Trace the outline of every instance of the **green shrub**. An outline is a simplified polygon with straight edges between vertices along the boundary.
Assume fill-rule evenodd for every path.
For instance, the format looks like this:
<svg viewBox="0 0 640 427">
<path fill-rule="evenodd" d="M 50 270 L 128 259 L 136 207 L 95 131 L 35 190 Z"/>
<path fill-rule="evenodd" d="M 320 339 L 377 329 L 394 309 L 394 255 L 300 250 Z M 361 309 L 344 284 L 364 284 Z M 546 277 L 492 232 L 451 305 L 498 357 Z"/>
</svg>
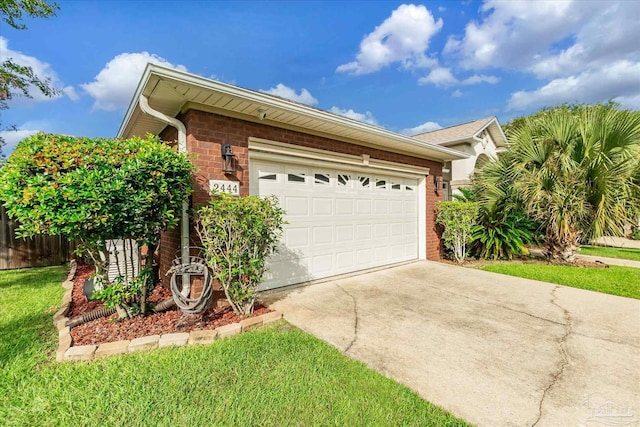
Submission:
<svg viewBox="0 0 640 427">
<path fill-rule="evenodd" d="M 464 262 L 467 252 L 466 248 L 471 239 L 471 232 L 475 222 L 478 212 L 478 207 L 477 203 L 456 201 L 445 201 L 437 203 L 437 211 L 436 222 L 443 227 L 442 239 L 445 247 L 453 251 L 453 256 L 458 263 Z"/>
<path fill-rule="evenodd" d="M 537 223 L 536 223 L 520 212 L 508 210 L 492 211 L 480 207 L 478 223 L 472 229 L 472 240 L 471 252 L 480 258 L 487 259 L 512 258 L 519 255 L 528 255 L 528 251 L 525 245 L 535 241 Z"/>
<path fill-rule="evenodd" d="M 257 289 L 266 270 L 266 258 L 276 251 L 284 223 L 283 217 L 284 213 L 275 197 L 261 198 L 254 196 L 236 198 L 222 193 L 214 195 L 208 204 L 199 209 L 197 229 L 205 252 L 208 264 L 211 268 L 216 279 L 220 282 L 235 313 L 241 316 L 246 316 L 252 313 L 257 294 Z"/>
<path fill-rule="evenodd" d="M 3 200 L 9 216 L 20 223 L 16 233 L 21 237 L 30 237 L 38 234 L 59 235 L 78 241 L 96 265 L 97 273 L 104 282 L 109 259 L 106 240 L 117 239 L 134 239 L 139 246 L 148 245 L 150 254 L 155 251 L 162 231 L 177 225 L 182 201 L 191 191 L 191 174 L 193 167 L 187 157 L 174 151 L 154 136 L 126 139 L 83 138 L 39 133 L 20 142 L 0 172 L 0 200 Z"/>
</svg>

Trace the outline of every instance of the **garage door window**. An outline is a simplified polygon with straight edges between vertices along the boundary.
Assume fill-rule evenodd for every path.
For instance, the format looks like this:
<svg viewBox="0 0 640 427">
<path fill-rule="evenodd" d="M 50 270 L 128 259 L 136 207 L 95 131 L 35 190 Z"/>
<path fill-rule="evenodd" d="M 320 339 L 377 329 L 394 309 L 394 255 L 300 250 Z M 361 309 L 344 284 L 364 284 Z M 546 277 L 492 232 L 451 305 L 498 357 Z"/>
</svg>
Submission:
<svg viewBox="0 0 640 427">
<path fill-rule="evenodd" d="M 330 174 L 326 173 L 315 173 L 314 178 L 315 176 L 315 181 L 314 179 L 315 184 L 324 185 L 329 185 L 330 183 Z"/>
<path fill-rule="evenodd" d="M 338 174 L 337 180 L 338 186 L 343 186 L 345 187 L 350 186 L 351 180 L 351 179 L 350 175 L 342 174 Z"/>
<path fill-rule="evenodd" d="M 381 190 L 386 190 L 387 188 L 387 181 L 384 179 L 383 179 L 380 178 L 376 179 L 376 189 Z"/>
<path fill-rule="evenodd" d="M 365 176 L 360 176 L 359 179 L 360 182 L 362 187 L 365 188 L 370 188 L 370 178 Z"/>
<path fill-rule="evenodd" d="M 305 174 L 303 173 L 288 173 L 287 176 L 287 181 L 291 183 L 305 183 Z"/>
</svg>

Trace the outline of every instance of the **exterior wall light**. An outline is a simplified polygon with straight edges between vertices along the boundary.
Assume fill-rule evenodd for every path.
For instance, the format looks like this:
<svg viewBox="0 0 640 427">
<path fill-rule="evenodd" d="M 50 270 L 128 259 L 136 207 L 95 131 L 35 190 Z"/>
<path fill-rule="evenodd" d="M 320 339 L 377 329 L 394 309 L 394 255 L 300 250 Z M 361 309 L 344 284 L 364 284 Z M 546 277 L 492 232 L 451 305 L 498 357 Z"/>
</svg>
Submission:
<svg viewBox="0 0 640 427">
<path fill-rule="evenodd" d="M 221 144 L 221 152 L 224 163 L 224 167 L 223 170 L 225 174 L 233 174 L 236 170 L 237 163 L 236 162 L 236 157 L 233 152 L 230 144 Z"/>
<path fill-rule="evenodd" d="M 433 175 L 433 180 L 436 194 L 440 194 L 440 192 L 442 189 L 443 184 L 443 180 L 442 176 Z"/>
</svg>

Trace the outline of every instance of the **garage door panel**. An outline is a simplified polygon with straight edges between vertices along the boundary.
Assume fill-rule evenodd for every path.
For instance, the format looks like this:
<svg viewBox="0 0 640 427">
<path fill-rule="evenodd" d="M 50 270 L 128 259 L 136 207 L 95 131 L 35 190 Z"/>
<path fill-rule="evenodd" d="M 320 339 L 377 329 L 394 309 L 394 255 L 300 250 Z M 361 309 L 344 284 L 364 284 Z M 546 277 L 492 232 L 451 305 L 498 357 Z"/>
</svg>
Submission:
<svg viewBox="0 0 640 427">
<path fill-rule="evenodd" d="M 399 200 L 392 200 L 390 203 L 390 213 L 395 214 L 401 214 L 404 212 L 403 207 L 403 202 Z"/>
<path fill-rule="evenodd" d="M 341 252 L 336 252 L 336 266 L 338 270 L 338 274 L 346 271 L 353 271 L 354 265 L 354 256 L 355 256 L 353 251 L 345 251 Z"/>
<path fill-rule="evenodd" d="M 362 225 L 357 225 L 357 233 L 356 235 L 358 240 L 367 240 L 371 239 L 372 235 L 372 229 L 371 225 L 365 224 L 360 224 Z"/>
<path fill-rule="evenodd" d="M 374 212 L 379 215 L 381 214 L 385 215 L 388 213 L 389 209 L 389 203 L 387 200 L 383 200 L 377 199 L 379 200 L 375 200 L 375 207 Z"/>
<path fill-rule="evenodd" d="M 394 237 L 400 237 L 404 235 L 404 224 L 402 223 L 395 223 L 391 224 L 391 236 Z"/>
<path fill-rule="evenodd" d="M 357 200 L 357 213 L 360 214 L 370 214 L 372 210 L 372 201 L 370 200 Z"/>
<path fill-rule="evenodd" d="M 309 202 L 308 198 L 299 196 L 300 197 L 292 196 L 284 196 L 284 202 L 283 206 L 289 216 L 309 216 Z"/>
<path fill-rule="evenodd" d="M 270 273 L 266 276 L 261 289 L 272 288 L 417 258 L 417 190 L 417 180 L 401 179 L 373 173 L 369 174 L 357 173 L 341 170 L 339 166 L 325 168 L 300 166 L 293 164 L 272 164 L 258 160 L 252 163 L 252 174 L 258 172 L 257 186 L 251 190 L 261 196 L 276 195 L 286 212 L 285 218 L 287 222 L 283 237 L 283 250 L 269 259 Z"/>
<path fill-rule="evenodd" d="M 327 198 L 318 198 L 314 197 L 312 200 L 312 212 L 314 216 L 329 216 L 333 215 L 333 199 Z"/>
<path fill-rule="evenodd" d="M 311 272 L 315 277 L 325 275 L 330 275 L 333 270 L 334 270 L 333 261 L 334 254 L 325 254 L 321 255 L 317 255 L 312 258 L 312 270 Z"/>
<path fill-rule="evenodd" d="M 335 200 L 335 215 L 353 215 L 354 211 L 354 199 L 346 199 L 340 198 Z"/>
<path fill-rule="evenodd" d="M 319 245 L 328 244 L 332 245 L 335 243 L 334 240 L 333 226 L 322 226 L 318 227 L 312 227 L 312 244 L 315 246 Z"/>
<path fill-rule="evenodd" d="M 355 235 L 354 231 L 355 225 L 340 225 L 336 227 L 336 242 L 341 243 L 353 243 Z"/>
<path fill-rule="evenodd" d="M 305 246 L 309 246 L 309 229 L 306 227 L 291 227 L 284 230 L 284 241 L 287 247 L 291 248 Z"/>
<path fill-rule="evenodd" d="M 366 249 L 356 250 L 356 259 L 357 265 L 367 266 L 372 264 L 373 258 L 373 250 L 369 248 Z"/>
<path fill-rule="evenodd" d="M 377 239 L 385 238 L 388 237 L 389 233 L 389 225 L 385 223 L 383 224 L 376 224 L 374 228 L 374 237 Z"/>
</svg>

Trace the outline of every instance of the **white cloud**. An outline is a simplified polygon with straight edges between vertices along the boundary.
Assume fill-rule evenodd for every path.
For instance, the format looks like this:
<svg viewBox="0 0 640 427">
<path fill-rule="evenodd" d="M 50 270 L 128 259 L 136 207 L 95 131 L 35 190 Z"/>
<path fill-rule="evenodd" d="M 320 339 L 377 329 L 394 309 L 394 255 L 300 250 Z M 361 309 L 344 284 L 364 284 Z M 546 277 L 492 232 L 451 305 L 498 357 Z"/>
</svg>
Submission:
<svg viewBox="0 0 640 427">
<path fill-rule="evenodd" d="M 393 63 L 399 62 L 403 68 L 408 69 L 433 66 L 438 63 L 433 59 L 429 58 L 425 54 L 431 39 L 442 27 L 443 23 L 442 19 L 435 20 L 430 11 L 424 5 L 403 4 L 393 11 L 390 17 L 386 19 L 361 41 L 359 51 L 356 56 L 356 60 L 339 66 L 335 71 L 351 73 L 355 75 L 373 73 Z"/>
<path fill-rule="evenodd" d="M 378 122 L 370 111 L 367 111 L 363 113 L 356 112 L 352 109 L 343 109 L 336 106 L 332 106 L 330 110 L 332 113 L 336 114 L 352 119 L 362 122 L 374 125 L 378 125 Z"/>
<path fill-rule="evenodd" d="M 498 83 L 500 79 L 496 76 L 480 74 L 475 74 L 465 79 L 460 84 L 467 85 L 471 85 L 483 83 L 494 84 Z"/>
<path fill-rule="evenodd" d="M 508 104 L 509 109 L 520 110 L 566 102 L 601 102 L 610 99 L 618 99 L 627 106 L 637 105 L 636 95 L 640 90 L 640 74 L 632 75 L 640 61 L 638 45 L 640 38 L 640 1 L 583 1 L 575 0 L 534 2 L 516 0 L 508 1 L 486 0 L 480 8 L 481 18 L 467 24 L 463 35 L 450 37 L 444 49 L 444 54 L 457 61 L 456 65 L 468 70 L 501 69 L 514 70 L 534 76 L 542 81 L 537 89 L 528 91 L 517 91 L 512 94 Z M 461 82 L 470 82 L 473 76 Z"/>
<path fill-rule="evenodd" d="M 9 130 L 0 132 L 0 137 L 4 140 L 6 145 L 2 148 L 2 152 L 7 156 L 11 154 L 15 149 L 18 143 L 24 139 L 30 136 L 39 132 L 39 130 L 31 130 L 21 129 L 19 130 Z"/>
<path fill-rule="evenodd" d="M 431 70 L 428 75 L 419 79 L 418 83 L 422 85 L 427 84 L 433 84 L 440 87 L 446 87 L 459 84 L 464 85 L 471 85 L 483 83 L 495 84 L 500 80 L 496 76 L 480 74 L 475 74 L 461 81 L 455 77 L 449 68 L 438 67 Z"/>
<path fill-rule="evenodd" d="M 268 90 L 260 90 L 263 92 L 274 95 L 291 100 L 297 102 L 309 105 L 316 105 L 318 102 L 318 100 L 312 96 L 310 92 L 306 89 L 302 88 L 299 94 L 293 89 L 281 83 L 280 82 L 277 86 Z"/>
<path fill-rule="evenodd" d="M 400 133 L 402 134 L 411 136 L 423 133 L 428 132 L 442 128 L 442 126 L 436 122 L 428 121 L 415 127 L 401 130 Z"/>
<path fill-rule="evenodd" d="M 443 12 L 447 10 L 447 8 L 443 6 L 439 6 L 438 9 L 438 11 Z"/>
<path fill-rule="evenodd" d="M 443 52 L 459 57 L 461 66 L 467 69 L 481 69 L 494 67 L 505 68 L 527 67 L 539 60 L 535 57 L 541 54 L 541 49 L 566 38 L 580 25 L 581 21 L 593 15 L 601 7 L 595 2 L 574 2 L 570 1 L 550 2 L 536 2 L 534 6 L 530 1 L 514 0 L 510 1 L 488 0 L 481 5 L 480 12 L 484 14 L 482 19 L 478 22 L 473 21 L 468 23 L 463 37 L 450 37 Z"/>
<path fill-rule="evenodd" d="M 71 86 L 64 86 L 57 74 L 49 64 L 40 60 L 35 57 L 27 55 L 21 52 L 9 49 L 8 40 L 0 35 L 0 61 L 4 61 L 10 59 L 14 62 L 19 65 L 30 67 L 36 76 L 43 80 L 49 80 L 53 88 L 58 89 L 60 93 L 52 97 L 47 97 L 36 87 L 32 85 L 27 89 L 32 98 L 28 99 L 32 102 L 40 102 L 54 100 L 66 95 L 74 101 L 78 99 L 75 89 Z M 26 98 L 22 96 L 20 91 L 14 91 L 15 98 L 11 102 L 28 102 Z"/>
<path fill-rule="evenodd" d="M 441 67 L 432 69 L 428 75 L 419 79 L 418 83 L 422 85 L 427 84 L 433 84 L 437 86 L 447 87 L 448 86 L 454 85 L 459 83 L 458 79 L 452 74 L 450 68 L 444 68 Z"/>
<path fill-rule="evenodd" d="M 531 91 L 519 91 L 512 94 L 508 104 L 508 110 L 522 110 L 553 105 L 565 102 L 578 102 L 585 103 L 604 102 L 613 98 L 628 106 L 637 105 L 640 94 L 640 62 L 633 62 L 622 60 L 596 70 L 588 70 L 578 74 L 553 80 L 538 89 Z"/>
<path fill-rule="evenodd" d="M 452 97 L 457 98 L 461 97 L 464 94 L 458 89 L 456 89 L 451 95 Z"/>
<path fill-rule="evenodd" d="M 138 53 L 122 53 L 111 59 L 98 74 L 92 82 L 80 85 L 94 100 L 93 109 L 111 111 L 125 107 L 129 104 L 147 63 L 152 63 L 177 69 L 181 71 L 187 71 L 186 67 L 182 65 L 174 65 L 163 58 L 147 52 Z"/>
</svg>

